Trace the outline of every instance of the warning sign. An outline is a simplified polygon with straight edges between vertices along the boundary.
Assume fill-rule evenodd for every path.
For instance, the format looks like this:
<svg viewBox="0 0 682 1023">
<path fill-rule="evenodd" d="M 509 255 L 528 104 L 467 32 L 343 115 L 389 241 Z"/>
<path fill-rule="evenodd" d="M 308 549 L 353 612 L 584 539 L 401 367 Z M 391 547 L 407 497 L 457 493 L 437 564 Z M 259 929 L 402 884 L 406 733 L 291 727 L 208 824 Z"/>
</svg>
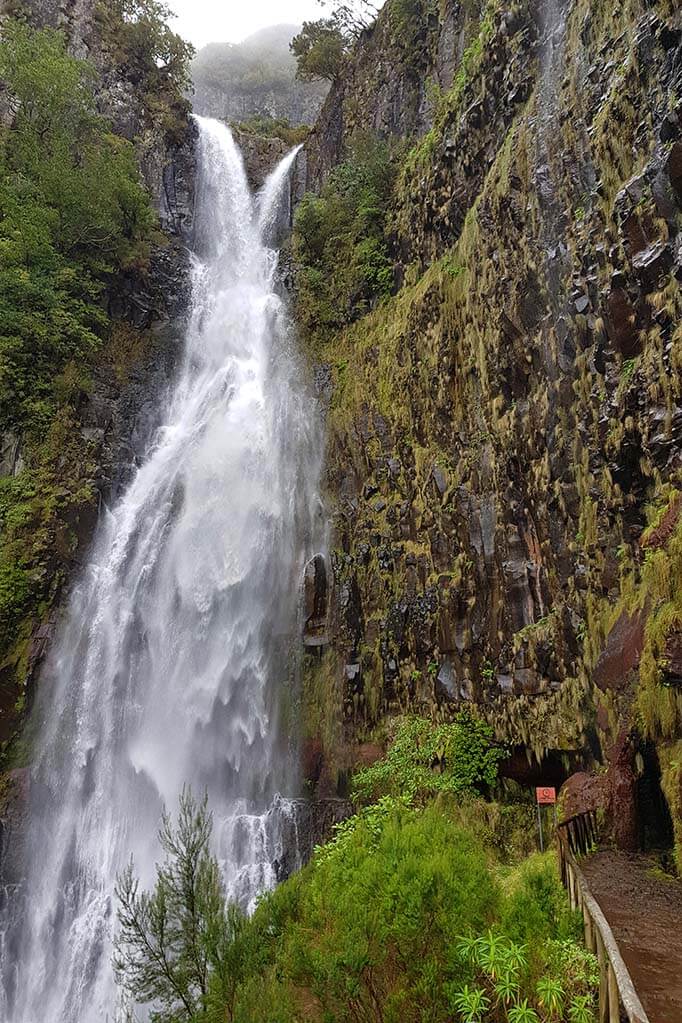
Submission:
<svg viewBox="0 0 682 1023">
<path fill-rule="evenodd" d="M 536 793 L 537 803 L 541 805 L 550 805 L 556 803 L 556 789 L 553 787 L 536 787 Z"/>
</svg>

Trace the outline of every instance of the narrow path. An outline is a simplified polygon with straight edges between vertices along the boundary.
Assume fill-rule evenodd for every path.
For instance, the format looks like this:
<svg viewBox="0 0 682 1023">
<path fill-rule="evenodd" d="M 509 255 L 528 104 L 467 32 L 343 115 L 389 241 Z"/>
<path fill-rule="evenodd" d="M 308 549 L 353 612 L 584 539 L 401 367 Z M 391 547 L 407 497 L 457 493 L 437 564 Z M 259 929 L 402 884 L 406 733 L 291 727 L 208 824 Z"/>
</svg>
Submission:
<svg viewBox="0 0 682 1023">
<path fill-rule="evenodd" d="M 598 852 L 580 861 L 580 867 L 613 932 L 638 994 L 651 1023 L 682 1023 L 682 883 L 655 871 L 654 861 L 642 855 L 630 855 L 609 850 Z"/>
</svg>

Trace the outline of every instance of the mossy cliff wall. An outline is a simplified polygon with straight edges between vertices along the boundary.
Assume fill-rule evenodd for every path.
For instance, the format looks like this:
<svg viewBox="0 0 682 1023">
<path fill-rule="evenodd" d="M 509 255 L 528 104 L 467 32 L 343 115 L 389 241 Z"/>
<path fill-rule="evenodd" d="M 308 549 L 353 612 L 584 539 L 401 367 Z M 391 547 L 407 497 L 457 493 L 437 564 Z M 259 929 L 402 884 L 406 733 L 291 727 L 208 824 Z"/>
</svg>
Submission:
<svg viewBox="0 0 682 1023">
<path fill-rule="evenodd" d="M 501 4 L 410 3 L 389 0 L 376 28 L 360 41 L 357 59 L 332 91 L 308 147 L 309 185 L 316 190 L 348 150 L 357 127 L 404 141 L 387 234 L 396 267 L 396 295 L 331 337 L 308 332 L 327 408 L 327 487 L 332 522 L 329 645 L 308 658 L 305 693 L 310 781 L 330 789 L 381 740 L 390 715 L 410 709 L 447 718 L 462 701 L 475 703 L 517 753 L 508 770 L 520 781 L 562 779 L 571 766 L 624 762 L 635 786 L 637 752 L 646 738 L 658 747 L 668 799 L 678 818 L 682 800 L 674 742 L 679 738 L 681 571 L 676 485 L 682 468 L 682 232 L 682 12 L 672 0 Z M 406 14 L 415 46 L 403 52 L 392 28 L 397 13 Z M 642 538 L 653 515 L 666 523 L 652 542 Z"/>
</svg>

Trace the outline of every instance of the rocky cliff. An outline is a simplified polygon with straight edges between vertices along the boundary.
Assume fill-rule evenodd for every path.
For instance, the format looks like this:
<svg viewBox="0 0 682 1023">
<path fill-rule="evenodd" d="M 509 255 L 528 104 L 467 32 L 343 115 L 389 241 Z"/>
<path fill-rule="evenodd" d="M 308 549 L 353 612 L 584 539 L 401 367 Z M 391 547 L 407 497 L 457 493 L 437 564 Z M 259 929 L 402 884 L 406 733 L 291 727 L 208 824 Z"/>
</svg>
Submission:
<svg viewBox="0 0 682 1023">
<path fill-rule="evenodd" d="M 37 508 L 41 520 L 33 525 L 40 545 L 31 546 L 30 535 L 18 555 L 29 565 L 37 594 L 17 628 L 12 646 L 3 650 L 0 665 L 0 748 L 5 764 L 20 766 L 27 751 L 16 743 L 17 730 L 32 699 L 34 684 L 53 631 L 64 587 L 77 572 L 96 522 L 99 507 L 117 492 L 144 451 L 155 426 L 162 397 L 175 364 L 190 287 L 187 243 L 192 231 L 194 164 L 194 133 L 186 101 L 173 86 L 150 89 L 134 60 L 122 52 L 110 19 L 113 13 L 92 0 L 54 4 L 35 0 L 2 4 L 1 14 L 22 15 L 34 26 L 60 29 L 66 36 L 70 53 L 94 67 L 97 106 L 117 137 L 133 142 L 140 169 L 159 220 L 147 262 L 111 275 L 104 297 L 109 324 L 107 341 L 89 369 L 89 378 L 76 403 L 59 414 L 52 449 L 40 455 L 49 459 L 46 481 L 56 496 L 49 509 Z M 23 438 L 7 430 L 3 434 L 1 476 L 17 476 L 24 467 Z"/>
<path fill-rule="evenodd" d="M 354 135 L 367 129 L 390 144 L 398 170 L 384 233 L 394 268 L 393 296 L 332 334 L 306 329 L 327 411 L 327 486 L 333 524 L 328 644 L 309 656 L 304 694 L 309 776 L 322 792 L 342 785 L 347 770 L 377 753 L 393 715 L 412 710 L 445 719 L 464 703 L 476 705 L 511 749 L 506 773 L 519 782 L 562 782 L 575 766 L 608 771 L 602 799 L 615 812 L 623 844 L 635 844 L 647 821 L 641 793 L 660 785 L 682 841 L 681 732 L 682 509 L 677 492 L 682 466 L 682 296 L 682 13 L 672 0 L 605 2 L 546 0 L 496 4 L 389 0 L 375 27 L 360 40 L 354 61 L 332 90 L 308 146 L 308 187 L 318 191 L 352 150 Z"/>
</svg>

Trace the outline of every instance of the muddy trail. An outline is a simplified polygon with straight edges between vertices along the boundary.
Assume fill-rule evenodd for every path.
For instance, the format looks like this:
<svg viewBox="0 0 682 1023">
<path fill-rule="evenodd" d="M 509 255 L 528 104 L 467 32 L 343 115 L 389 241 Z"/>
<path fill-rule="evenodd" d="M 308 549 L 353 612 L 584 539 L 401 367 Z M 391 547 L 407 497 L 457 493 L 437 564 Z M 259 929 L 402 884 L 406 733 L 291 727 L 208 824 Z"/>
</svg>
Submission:
<svg viewBox="0 0 682 1023">
<path fill-rule="evenodd" d="M 581 861 L 581 869 L 613 932 L 638 994 L 651 1023 L 682 1023 L 682 943 L 680 939 L 682 928 L 682 883 L 657 870 L 655 861 L 643 855 L 631 855 L 610 850 L 599 852 Z"/>
</svg>

